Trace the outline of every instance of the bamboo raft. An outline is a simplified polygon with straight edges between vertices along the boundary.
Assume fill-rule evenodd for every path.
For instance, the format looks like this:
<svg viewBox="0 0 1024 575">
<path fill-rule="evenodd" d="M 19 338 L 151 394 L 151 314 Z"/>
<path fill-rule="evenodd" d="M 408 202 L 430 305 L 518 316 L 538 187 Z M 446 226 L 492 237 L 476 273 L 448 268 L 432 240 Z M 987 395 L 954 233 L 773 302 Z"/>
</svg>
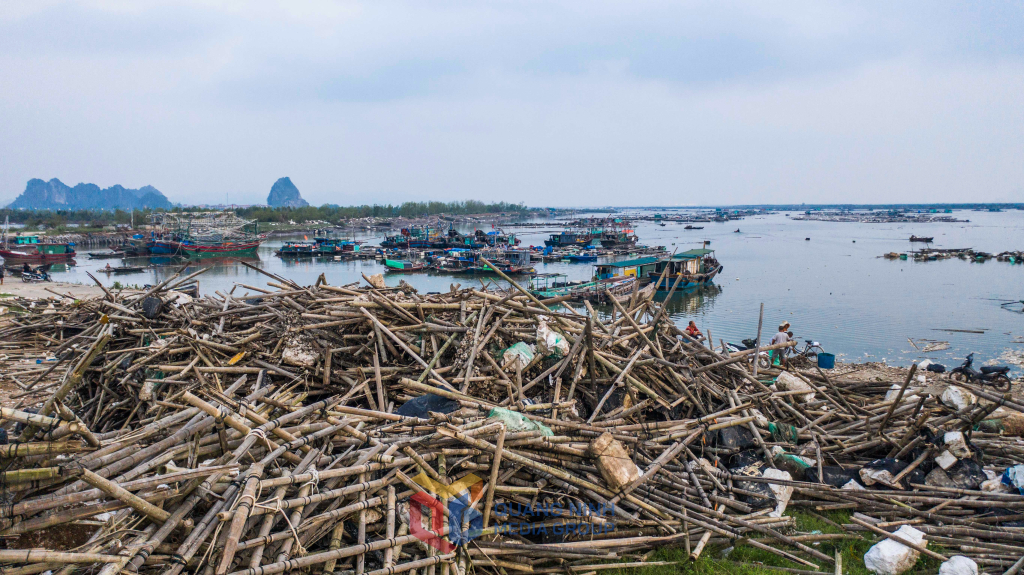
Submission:
<svg viewBox="0 0 1024 575">
<path fill-rule="evenodd" d="M 833 572 L 835 559 L 812 546 L 835 536 L 796 533 L 793 517 L 775 512 L 792 489 L 789 507 L 856 512 L 843 528 L 853 536 L 889 537 L 900 524 L 911 523 L 930 540 L 976 560 L 985 572 L 1002 572 L 1024 553 L 1024 529 L 1007 525 L 1024 517 L 1024 496 L 1015 492 L 932 486 L 914 481 L 914 469 L 928 466 L 942 432 L 965 431 L 986 468 L 1001 469 L 1024 461 L 1024 442 L 1006 431 L 970 431 L 999 409 L 1019 417 L 1024 399 L 971 388 L 980 401 L 958 412 L 939 401 L 940 390 L 919 388 L 912 369 L 894 398 L 885 400 L 893 382 L 851 382 L 814 369 L 787 372 L 808 387 L 785 391 L 771 381 L 780 372 L 755 369 L 753 350 L 730 355 L 686 336 L 648 293 L 613 302 L 614 311 L 601 317 L 590 308 L 549 308 L 510 279 L 507 293 L 454 288 L 448 293 L 422 295 L 409 288 L 315 285 L 303 286 L 253 267 L 269 281 L 193 299 L 177 292 L 205 270 L 181 278 L 181 271 L 146 292 L 105 292 L 105 297 L 78 301 L 56 295 L 50 302 L 5 301 L 16 313 L 4 316 L 2 380 L 18 386 L 0 415 L 13 442 L 1 447 L 4 506 L 0 507 L 4 573 L 36 573 L 88 567 L 105 575 L 123 572 L 258 575 L 298 571 L 381 575 L 485 572 L 574 573 L 662 564 L 647 560 L 647 550 L 679 545 L 695 560 L 712 545 L 749 545 L 797 563 L 800 573 Z M 900 459 L 903 471 L 862 491 L 824 484 L 826 469 L 858 470 L 883 456 Z M 532 360 L 502 353 L 519 342 L 536 346 Z M 815 463 L 801 474 L 785 462 L 796 456 Z M 738 434 L 748 441 L 738 448 L 726 439 Z"/>
</svg>

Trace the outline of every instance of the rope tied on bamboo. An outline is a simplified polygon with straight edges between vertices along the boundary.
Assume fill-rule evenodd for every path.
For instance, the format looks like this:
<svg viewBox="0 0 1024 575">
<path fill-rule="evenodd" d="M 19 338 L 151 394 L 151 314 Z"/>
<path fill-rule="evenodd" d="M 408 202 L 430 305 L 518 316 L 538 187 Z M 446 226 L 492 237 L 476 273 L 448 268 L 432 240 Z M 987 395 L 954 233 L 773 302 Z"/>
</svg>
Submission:
<svg viewBox="0 0 1024 575">
<path fill-rule="evenodd" d="M 251 429 L 246 435 L 246 439 L 251 436 L 257 438 L 257 441 L 261 439 L 270 451 L 271 447 L 267 437 L 266 431 L 260 427 L 256 427 Z"/>
<path fill-rule="evenodd" d="M 319 493 L 319 489 L 320 477 L 319 473 L 315 465 L 311 465 L 306 471 L 312 476 L 304 485 L 310 485 L 310 493 Z"/>
<path fill-rule="evenodd" d="M 287 524 L 291 532 L 297 547 L 297 555 L 304 556 L 309 552 L 303 545 L 296 529 L 282 505 L 282 499 L 274 498 L 274 506 L 256 503 L 262 495 L 263 486 L 261 482 L 257 487 L 257 492 L 254 501 L 253 507 L 267 510 L 274 514 L 280 513 Z M 311 466 L 308 471 L 313 477 L 307 484 L 315 482 L 319 484 L 319 474 L 315 467 Z"/>
<path fill-rule="evenodd" d="M 230 416 L 230 412 L 225 406 L 219 406 L 218 409 L 217 415 L 215 418 L 215 422 L 218 424 L 222 424 Z"/>
</svg>

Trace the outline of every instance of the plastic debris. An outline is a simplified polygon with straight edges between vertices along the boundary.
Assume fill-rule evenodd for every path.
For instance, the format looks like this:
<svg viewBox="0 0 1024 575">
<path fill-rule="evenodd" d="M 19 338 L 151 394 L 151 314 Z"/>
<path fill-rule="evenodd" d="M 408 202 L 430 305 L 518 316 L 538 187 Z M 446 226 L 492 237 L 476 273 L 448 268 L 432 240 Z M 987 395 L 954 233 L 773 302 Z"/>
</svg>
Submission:
<svg viewBox="0 0 1024 575">
<path fill-rule="evenodd" d="M 948 450 L 944 450 L 940 455 L 934 458 L 935 463 L 944 470 L 948 469 L 954 465 L 958 461 L 956 457 Z"/>
<path fill-rule="evenodd" d="M 502 357 L 503 363 L 508 364 L 513 371 L 516 369 L 524 369 L 533 359 L 535 355 L 533 348 L 524 342 L 519 342 L 504 350 Z"/>
<path fill-rule="evenodd" d="M 426 418 L 430 418 L 430 412 L 446 414 L 450 413 L 458 409 L 460 405 L 458 401 L 442 397 L 435 394 L 427 394 L 413 398 L 406 402 L 394 412 L 398 415 L 409 417 Z"/>
<path fill-rule="evenodd" d="M 807 391 L 808 393 L 794 395 L 794 398 L 803 403 L 814 401 L 815 395 L 813 388 L 802 379 L 786 371 L 782 371 L 776 379 L 776 384 L 779 390 L 784 391 Z"/>
<path fill-rule="evenodd" d="M 498 407 L 494 407 L 488 414 L 488 422 L 499 421 L 503 422 L 507 430 L 511 432 L 532 431 L 541 431 L 542 435 L 546 436 L 550 436 L 554 435 L 551 429 L 542 424 L 526 418 L 523 414 Z"/>
<path fill-rule="evenodd" d="M 940 400 L 943 404 L 956 410 L 961 411 L 974 404 L 977 403 L 977 397 L 971 392 L 955 386 L 949 386 L 944 390 L 940 396 Z"/>
<path fill-rule="evenodd" d="M 961 431 L 951 431 L 945 433 L 943 439 L 947 450 L 953 455 L 958 458 L 967 458 L 971 456 L 971 452 L 966 443 L 966 439 Z"/>
<path fill-rule="evenodd" d="M 920 552 L 899 542 L 887 538 L 871 547 L 864 557 L 865 568 L 879 575 L 900 575 L 914 566 L 918 559 Z M 919 545 L 925 545 L 924 533 L 908 525 L 903 525 L 893 534 L 907 541 Z"/>
<path fill-rule="evenodd" d="M 939 569 L 939 575 L 978 575 L 979 571 L 977 563 L 973 560 L 967 557 L 960 555 L 954 555 L 947 561 L 943 562 Z"/>
<path fill-rule="evenodd" d="M 544 320 L 539 320 L 537 328 L 537 341 L 536 348 L 537 352 L 544 356 L 562 357 L 568 353 L 570 349 L 569 344 L 565 337 L 550 328 Z"/>
<path fill-rule="evenodd" d="M 609 487 L 615 490 L 619 490 L 639 478 L 641 473 L 637 465 L 633 462 L 624 446 L 610 434 L 606 432 L 594 439 L 590 444 L 588 450 L 595 460 L 596 467 Z"/>
<path fill-rule="evenodd" d="M 792 486 L 773 483 L 769 484 L 777 502 L 776 509 L 768 514 L 773 517 L 780 517 L 784 514 L 789 501 L 794 491 Z M 771 468 L 767 468 L 762 472 L 762 477 L 773 479 L 778 479 L 792 482 L 793 478 L 788 472 L 782 470 Z"/>
<path fill-rule="evenodd" d="M 1015 465 L 1005 470 L 1000 480 L 1009 487 L 1016 488 L 1021 495 L 1024 495 L 1024 465 Z"/>
</svg>

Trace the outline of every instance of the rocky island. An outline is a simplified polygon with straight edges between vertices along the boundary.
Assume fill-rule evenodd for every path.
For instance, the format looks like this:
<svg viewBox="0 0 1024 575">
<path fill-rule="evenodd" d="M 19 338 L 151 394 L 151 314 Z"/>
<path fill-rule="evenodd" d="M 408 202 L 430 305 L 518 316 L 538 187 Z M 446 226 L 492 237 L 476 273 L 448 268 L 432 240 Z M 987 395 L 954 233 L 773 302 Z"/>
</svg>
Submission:
<svg viewBox="0 0 1024 575">
<path fill-rule="evenodd" d="M 271 207 L 305 207 L 309 205 L 307 201 L 302 198 L 298 189 L 292 182 L 289 177 L 282 177 L 275 182 L 271 189 L 267 199 L 267 204 Z"/>
<path fill-rule="evenodd" d="M 143 209 L 148 208 L 169 209 L 174 206 L 159 190 L 149 185 L 136 189 L 126 188 L 118 184 L 104 189 L 93 183 L 80 183 L 71 188 L 56 178 L 47 181 L 40 179 L 32 179 L 28 181 L 25 191 L 8 206 L 13 209 L 48 210 L 86 210 Z"/>
</svg>

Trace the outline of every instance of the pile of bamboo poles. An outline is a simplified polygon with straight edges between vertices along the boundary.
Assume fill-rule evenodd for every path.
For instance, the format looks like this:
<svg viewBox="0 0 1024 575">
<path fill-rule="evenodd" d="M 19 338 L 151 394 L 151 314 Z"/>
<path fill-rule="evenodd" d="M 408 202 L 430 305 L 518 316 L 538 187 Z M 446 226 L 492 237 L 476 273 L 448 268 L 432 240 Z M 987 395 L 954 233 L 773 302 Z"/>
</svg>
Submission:
<svg viewBox="0 0 1024 575">
<path fill-rule="evenodd" d="M 982 400 L 958 413 L 937 400 L 937 389 L 921 389 L 911 369 L 896 398 L 884 400 L 892 381 L 872 385 L 834 380 L 819 370 L 790 370 L 815 393 L 815 399 L 772 385 L 776 370 L 753 370 L 754 353 L 732 354 L 685 335 L 652 298 L 638 295 L 601 312 L 539 300 L 510 280 L 507 292 L 460 289 L 425 296 L 409 289 L 327 285 L 323 278 L 307 288 L 257 269 L 270 278 L 262 288 L 243 284 L 193 300 L 174 291 L 195 278 L 176 275 L 146 292 L 123 292 L 83 301 L 16 302 L 0 328 L 3 344 L 47 360 L 36 365 L 12 354 L 0 369 L 4 382 L 16 385 L 0 414 L 11 442 L 1 447 L 0 526 L 8 548 L 0 552 L 5 573 L 68 572 L 86 564 L 101 572 L 265 574 L 306 570 L 314 572 L 464 574 L 469 570 L 545 573 L 650 565 L 648 550 L 680 545 L 695 559 L 711 544 L 751 545 L 793 561 L 803 574 L 837 570 L 834 557 L 814 549 L 814 542 L 866 534 L 884 537 L 901 525 L 912 524 L 933 541 L 975 559 L 985 572 L 1007 568 L 1024 552 L 1024 496 L 1014 492 L 951 488 L 910 482 L 938 450 L 932 438 L 947 431 L 965 431 L 985 467 L 999 471 L 1024 460 L 1024 443 L 1004 433 L 973 431 L 997 409 L 1024 412 L 1024 399 L 973 390 Z M 843 534 L 796 534 L 793 516 L 775 513 L 784 488 L 792 488 L 791 508 L 855 511 Z M 819 483 L 829 466 L 854 470 L 884 456 L 905 462 L 895 478 L 860 491 Z M 804 476 L 761 473 L 781 463 L 780 452 L 814 462 Z M 518 342 L 537 346 L 531 360 L 510 358 L 504 351 Z M 744 447 L 730 445 L 727 433 L 749 440 Z M 543 323 L 563 341 L 552 347 Z M 427 398 L 433 407 L 411 409 Z"/>
</svg>

